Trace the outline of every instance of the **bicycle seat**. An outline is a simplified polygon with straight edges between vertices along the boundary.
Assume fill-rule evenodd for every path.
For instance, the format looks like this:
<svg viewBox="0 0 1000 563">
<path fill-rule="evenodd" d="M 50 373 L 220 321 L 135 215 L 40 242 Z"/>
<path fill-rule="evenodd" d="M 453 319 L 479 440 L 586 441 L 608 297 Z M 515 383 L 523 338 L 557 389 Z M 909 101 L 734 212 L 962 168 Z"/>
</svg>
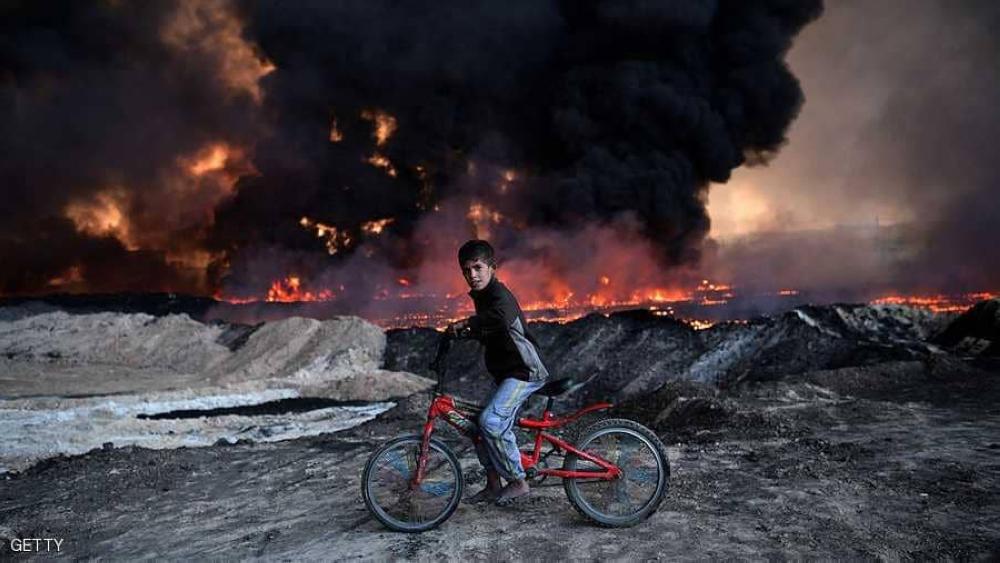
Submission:
<svg viewBox="0 0 1000 563">
<path fill-rule="evenodd" d="M 545 396 L 554 397 L 562 394 L 573 388 L 576 382 L 573 378 L 564 378 L 551 381 L 547 383 L 535 393 Z"/>
</svg>

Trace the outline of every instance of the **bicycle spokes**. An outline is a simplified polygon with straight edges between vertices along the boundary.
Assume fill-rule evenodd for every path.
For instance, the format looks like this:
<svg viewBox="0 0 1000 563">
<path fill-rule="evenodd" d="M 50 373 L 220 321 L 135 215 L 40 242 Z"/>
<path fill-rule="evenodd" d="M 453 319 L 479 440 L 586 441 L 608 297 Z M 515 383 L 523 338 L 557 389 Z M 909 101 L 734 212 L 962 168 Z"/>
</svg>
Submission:
<svg viewBox="0 0 1000 563">
<path fill-rule="evenodd" d="M 396 470 L 399 474 L 402 480 L 408 482 L 412 475 L 410 464 L 399 451 L 395 450 L 386 451 L 385 458 L 386 464 Z"/>
<path fill-rule="evenodd" d="M 658 487 L 660 468 L 654 451 L 647 443 L 637 436 L 624 432 L 610 431 L 596 437 L 588 443 L 581 445 L 581 449 L 607 460 L 621 469 L 623 473 L 621 478 L 612 480 L 584 479 L 576 480 L 583 500 L 602 513 L 622 516 L 634 513 L 655 496 Z M 577 469 L 583 471 L 600 469 L 596 464 L 580 459 Z"/>
<path fill-rule="evenodd" d="M 443 454 L 432 447 L 428 451 L 428 459 L 422 481 L 415 488 L 412 481 L 416 473 L 420 454 L 420 441 L 415 441 L 408 443 L 402 443 L 394 448 L 386 450 L 375 462 L 369 488 L 372 502 L 391 519 L 412 524 L 429 521 L 437 517 L 447 506 L 455 492 L 458 476 Z"/>
<path fill-rule="evenodd" d="M 441 481 L 435 482 L 428 482 L 426 480 L 420 484 L 420 490 L 430 495 L 438 497 L 449 495 L 454 491 L 454 483 Z"/>
</svg>

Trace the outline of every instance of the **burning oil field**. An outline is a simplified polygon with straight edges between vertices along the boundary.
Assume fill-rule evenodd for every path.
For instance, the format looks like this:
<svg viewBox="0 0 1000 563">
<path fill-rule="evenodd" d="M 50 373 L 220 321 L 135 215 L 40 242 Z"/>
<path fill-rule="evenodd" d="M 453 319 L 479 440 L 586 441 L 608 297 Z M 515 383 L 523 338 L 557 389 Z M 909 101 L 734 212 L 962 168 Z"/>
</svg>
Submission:
<svg viewBox="0 0 1000 563">
<path fill-rule="evenodd" d="M 1000 130 L 997 2 L 922 0 L 736 0 L 440 2 L 222 0 L 90 1 L 4 2 L 0 10 L 0 508 L 0 554 L 47 537 L 73 558 L 206 557 L 419 559 L 990 558 L 1000 553 L 1000 472 L 996 463 L 1000 359 L 1000 245 L 996 244 L 1000 205 L 993 141 Z M 402 542 L 368 517 L 356 492 L 365 456 L 383 439 L 420 429 L 434 382 L 427 366 L 442 328 L 474 313 L 455 252 L 469 239 L 489 240 L 499 255 L 498 277 L 515 293 L 552 373 L 589 381 L 560 407 L 613 399 L 618 414 L 647 424 L 667 445 L 673 473 L 669 498 L 641 537 L 581 528 L 557 490 L 543 488 L 520 510 L 463 509 L 443 528 Z M 490 392 L 479 348 L 469 341 L 455 348 L 448 388 L 474 399 Z M 483 476 L 471 451 L 448 435 L 472 483 Z M 492 540 L 502 531 L 519 539 L 506 547 Z"/>
<path fill-rule="evenodd" d="M 336 310 L 392 324 L 450 319 L 465 297 L 453 254 L 462 241 L 477 237 L 492 240 L 502 259 L 502 274 L 529 308 L 556 318 L 609 307 L 698 302 L 708 305 L 733 298 L 710 287 L 736 286 L 743 301 L 797 292 L 825 301 L 997 291 L 994 254 L 984 247 L 974 265 L 957 247 L 983 239 L 973 220 L 951 230 L 947 249 L 937 237 L 949 210 L 912 218 L 920 209 L 860 207 L 852 218 L 822 217 L 810 224 L 794 216 L 759 227 L 760 190 L 748 193 L 746 174 L 738 173 L 729 197 L 726 184 L 736 170 L 757 170 L 780 154 L 805 96 L 786 59 L 797 33 L 822 13 L 820 2 L 665 2 L 655 6 L 560 2 L 469 7 L 447 3 L 393 7 L 369 2 L 315 3 L 289 10 L 278 3 L 206 1 L 137 6 L 110 3 L 16 4 L 6 8 L 5 107 L 1 176 L 7 201 L 0 238 L 0 295 L 163 292 L 211 296 L 226 302 L 337 302 Z M 886 233 L 859 241 L 824 225 L 867 222 L 882 213 Z M 822 36 L 807 35 L 797 52 L 809 77 Z M 975 206 L 984 177 L 963 191 Z M 686 310 L 696 321 L 726 317 Z M 790 180 L 765 177 L 783 191 Z"/>
</svg>

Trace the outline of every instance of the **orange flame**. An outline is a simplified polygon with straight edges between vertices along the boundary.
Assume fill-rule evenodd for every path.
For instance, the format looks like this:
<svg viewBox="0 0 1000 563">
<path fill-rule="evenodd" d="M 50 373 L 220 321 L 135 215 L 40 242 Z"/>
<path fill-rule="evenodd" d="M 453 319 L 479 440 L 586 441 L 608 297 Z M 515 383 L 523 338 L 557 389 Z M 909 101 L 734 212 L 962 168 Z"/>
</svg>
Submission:
<svg viewBox="0 0 1000 563">
<path fill-rule="evenodd" d="M 361 228 L 364 233 L 368 235 L 376 235 L 381 234 L 385 227 L 395 220 L 392 218 L 382 218 L 384 219 L 374 220 L 362 223 Z"/>
<path fill-rule="evenodd" d="M 138 246 L 130 232 L 130 224 L 123 210 L 125 206 L 126 194 L 124 190 L 116 189 L 110 189 L 96 194 L 92 201 L 71 203 L 64 209 L 65 216 L 73 222 L 77 232 L 97 237 L 110 236 L 117 238 L 128 250 L 137 250 Z"/>
<path fill-rule="evenodd" d="M 224 142 L 214 142 L 204 146 L 192 155 L 181 156 L 177 157 L 177 166 L 184 172 L 185 177 L 179 178 L 171 185 L 171 189 L 182 199 L 187 192 L 200 191 L 200 195 L 191 201 L 204 201 L 204 191 L 209 190 L 213 194 L 211 208 L 226 198 L 233 194 L 237 182 L 241 176 L 255 172 L 255 169 L 242 148 L 232 146 Z"/>
<path fill-rule="evenodd" d="M 977 292 L 957 296 L 937 295 L 886 295 L 871 302 L 877 305 L 903 305 L 927 309 L 937 313 L 954 312 L 963 312 L 976 302 L 1000 297 L 1000 295 L 988 292 Z"/>
<path fill-rule="evenodd" d="M 303 227 L 308 229 L 315 230 L 317 238 L 324 239 L 324 243 L 327 249 L 328 254 L 333 255 L 342 249 L 347 247 L 352 243 L 352 239 L 348 233 L 339 229 L 334 226 L 315 221 L 305 216 L 299 219 L 299 224 Z"/>
<path fill-rule="evenodd" d="M 338 127 L 336 118 L 332 118 L 329 135 L 329 141 L 333 143 L 337 143 L 343 140 L 343 134 Z"/>
<path fill-rule="evenodd" d="M 204 150 L 188 165 L 187 169 L 193 176 L 201 176 L 209 172 L 221 170 L 224 168 L 229 157 L 229 148 L 223 144 L 215 144 L 208 147 Z"/>
<path fill-rule="evenodd" d="M 308 217 L 304 216 L 299 219 L 299 224 L 304 228 L 315 231 L 316 237 L 324 240 L 328 254 L 333 255 L 350 246 L 354 241 L 348 232 L 335 226 L 316 221 Z M 395 218 L 385 218 L 361 223 L 361 232 L 367 236 L 376 236 L 382 233 L 386 226 L 393 222 Z"/>
<path fill-rule="evenodd" d="M 334 294 L 330 289 L 325 289 L 318 292 L 303 291 L 301 287 L 301 281 L 299 276 L 291 275 L 283 279 L 274 281 L 268 291 L 265 301 L 270 302 L 303 302 L 328 301 L 334 299 Z"/>
<path fill-rule="evenodd" d="M 50 279 L 47 283 L 48 286 L 56 288 L 60 288 L 77 284 L 84 281 L 84 280 L 80 266 L 74 265 L 69 268 L 60 275 Z"/>
<path fill-rule="evenodd" d="M 373 122 L 375 126 L 373 133 L 377 147 L 384 147 L 388 141 L 397 129 L 397 121 L 395 117 L 381 110 L 374 109 L 366 109 L 361 112 L 361 117 L 366 120 Z"/>
<path fill-rule="evenodd" d="M 377 168 L 385 170 L 386 174 L 392 178 L 396 178 L 398 174 L 397 170 L 386 156 L 376 152 L 369 157 L 363 160 L 363 161 L 368 163 Z"/>
</svg>

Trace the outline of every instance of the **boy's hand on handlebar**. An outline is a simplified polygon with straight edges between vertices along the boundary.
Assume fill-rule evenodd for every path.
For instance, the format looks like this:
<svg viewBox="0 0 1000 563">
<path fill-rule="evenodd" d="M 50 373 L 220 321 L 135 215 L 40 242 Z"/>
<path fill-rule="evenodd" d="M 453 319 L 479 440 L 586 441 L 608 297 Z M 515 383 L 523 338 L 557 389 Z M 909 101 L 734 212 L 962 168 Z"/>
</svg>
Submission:
<svg viewBox="0 0 1000 563">
<path fill-rule="evenodd" d="M 471 329 L 467 320 L 461 320 L 456 322 L 449 324 L 446 329 L 446 333 L 453 337 L 459 337 L 463 335 Z"/>
</svg>

